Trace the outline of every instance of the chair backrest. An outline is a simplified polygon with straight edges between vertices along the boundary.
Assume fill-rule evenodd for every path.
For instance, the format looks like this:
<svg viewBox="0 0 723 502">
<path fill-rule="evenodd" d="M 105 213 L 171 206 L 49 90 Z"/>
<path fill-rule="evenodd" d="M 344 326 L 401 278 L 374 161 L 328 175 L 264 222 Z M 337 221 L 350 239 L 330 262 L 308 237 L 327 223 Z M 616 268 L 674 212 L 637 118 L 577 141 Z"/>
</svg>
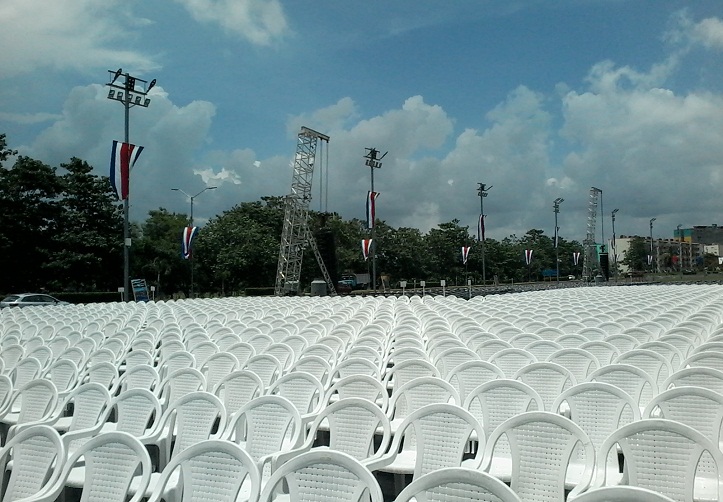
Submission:
<svg viewBox="0 0 723 502">
<path fill-rule="evenodd" d="M 344 359 L 337 363 L 333 370 L 331 380 L 334 381 L 338 378 L 344 378 L 353 375 L 368 375 L 380 379 L 380 368 L 374 361 L 367 359 L 355 357 Z"/>
<path fill-rule="evenodd" d="M 261 493 L 258 502 L 272 502 L 278 484 L 284 479 L 287 483 L 291 500 L 295 502 L 315 502 L 321 500 L 345 500 L 352 501 L 363 500 L 364 492 L 369 493 L 369 502 L 383 502 L 384 498 L 378 483 L 370 471 L 352 457 L 341 452 L 330 450 L 322 450 L 303 453 L 280 466 L 271 476 Z"/>
<path fill-rule="evenodd" d="M 13 401 L 20 400 L 20 409 L 16 424 L 22 424 L 30 422 L 41 421 L 47 419 L 56 409 L 58 401 L 58 393 L 55 386 L 51 381 L 43 379 L 37 379 L 30 382 L 18 390 L 18 393 L 14 396 Z M 11 402 L 10 406 L 14 406 Z"/>
<path fill-rule="evenodd" d="M 230 373 L 219 382 L 214 390 L 214 394 L 222 400 L 229 416 L 237 412 L 251 400 L 263 394 L 265 389 L 264 385 L 259 376 L 250 371 L 238 370 Z"/>
<path fill-rule="evenodd" d="M 538 393 L 522 381 L 509 379 L 499 379 L 486 382 L 473 389 L 467 396 L 462 407 L 471 412 L 483 426 L 486 436 L 489 437 L 494 429 L 509 418 L 528 411 L 544 411 L 544 403 Z"/>
<path fill-rule="evenodd" d="M 220 381 L 226 376 L 238 369 L 238 361 L 233 354 L 226 352 L 220 352 L 212 355 L 208 358 L 201 368 L 201 372 L 204 376 L 206 380 L 206 390 L 212 392 Z"/>
<path fill-rule="evenodd" d="M 286 449 L 298 447 L 303 439 L 304 432 L 300 414 L 296 407 L 287 399 L 278 395 L 272 396 L 267 395 L 256 398 L 247 403 L 231 420 L 223 433 L 223 438 L 238 443 L 244 443 L 244 448 L 257 462 L 261 462 L 268 456 Z M 288 434 L 291 441 L 284 441 Z"/>
<path fill-rule="evenodd" d="M 705 367 L 692 367 L 679 370 L 672 375 L 665 381 L 661 390 L 669 389 L 672 386 L 678 387 L 683 386 L 694 386 L 703 387 L 714 391 L 723 394 L 723 371 Z"/>
<path fill-rule="evenodd" d="M 623 390 L 636 400 L 640 408 L 644 408 L 653 396 L 658 393 L 658 386 L 655 380 L 646 372 L 638 367 L 626 364 L 612 364 L 601 367 L 589 376 L 588 381 L 598 381 L 608 383 L 617 386 Z"/>
<path fill-rule="evenodd" d="M 47 370 L 46 377 L 53 382 L 59 393 L 69 392 L 71 390 L 77 385 L 79 377 L 77 365 L 69 360 L 60 359 L 54 362 Z"/>
<path fill-rule="evenodd" d="M 636 348 L 620 355 L 615 361 L 615 363 L 622 364 L 629 364 L 638 367 L 650 375 L 656 382 L 659 387 L 674 371 L 671 363 L 669 359 L 657 352 L 647 349 Z M 723 364 L 723 354 L 721 360 Z"/>
<path fill-rule="evenodd" d="M 147 389 L 135 388 L 124 392 L 113 398 L 103 419 L 107 420 L 115 410 L 116 430 L 128 433 L 139 438 L 151 434 L 156 428 L 161 418 L 162 408 L 157 396 Z"/>
<path fill-rule="evenodd" d="M 97 383 L 83 383 L 67 396 L 61 408 L 67 408 L 72 402 L 73 408 L 72 417 L 67 431 L 71 432 L 92 427 L 98 423 L 102 415 L 111 402 L 111 397 L 109 392 L 104 385 Z"/>
<path fill-rule="evenodd" d="M 501 369 L 488 361 L 476 360 L 465 362 L 457 366 L 447 375 L 447 379 L 456 389 L 462 402 L 464 402 L 468 394 L 475 388 L 485 382 L 506 377 Z"/>
<path fill-rule="evenodd" d="M 60 495 L 71 471 L 82 457 L 84 461 L 85 476 L 80 500 L 103 500 L 109 502 L 126 502 L 132 481 L 136 491 L 129 502 L 137 502 L 144 498 L 150 479 L 152 468 L 150 456 L 144 445 L 139 440 L 127 433 L 114 431 L 101 434 L 89 440 L 73 453 L 65 464 L 53 493 L 47 493 L 47 496 Z M 140 475 L 137 474 L 140 467 Z"/>
<path fill-rule="evenodd" d="M 120 379 L 120 386 L 122 391 L 126 391 L 132 389 L 145 389 L 153 391 L 159 390 L 160 378 L 155 368 L 149 365 L 143 364 L 139 364 L 126 371 Z"/>
<path fill-rule="evenodd" d="M 338 380 L 326 391 L 324 399 L 325 404 L 331 403 L 335 398 L 342 399 L 352 398 L 352 397 L 365 399 L 379 406 L 382 411 L 386 413 L 389 403 L 389 396 L 387 390 L 380 381 L 370 376 L 364 375 L 353 375 Z"/>
<path fill-rule="evenodd" d="M 667 390 L 654 397 L 648 404 L 643 413 L 644 418 L 662 418 L 676 421 L 687 425 L 699 431 L 716 444 L 720 442 L 723 429 L 723 395 L 708 389 L 700 387 L 683 386 Z"/>
<path fill-rule="evenodd" d="M 661 494 L 648 489 L 630 486 L 611 486 L 589 490 L 576 498 L 576 502 L 674 502 L 672 499 Z"/>
<path fill-rule="evenodd" d="M 413 475 L 415 479 L 429 472 L 446 467 L 460 467 L 467 448 L 470 441 L 476 438 L 480 444 L 484 444 L 485 433 L 479 421 L 468 411 L 454 404 L 437 403 L 424 406 L 408 415 L 400 425 L 394 435 L 388 454 L 393 460 L 402 448 L 407 451 L 412 451 L 416 453 Z M 473 458 L 468 461 L 473 468 L 479 466 L 482 460 L 482 449 L 478 449 Z"/>
<path fill-rule="evenodd" d="M 306 355 L 298 359 L 292 366 L 288 372 L 303 371 L 311 374 L 324 384 L 328 384 L 328 382 L 331 377 L 332 368 L 329 362 L 320 356 L 312 355 Z"/>
<path fill-rule="evenodd" d="M 590 374 L 601 366 L 600 362 L 595 355 L 581 348 L 567 348 L 557 351 L 549 356 L 545 361 L 556 363 L 564 367 L 570 371 L 578 382 L 585 381 Z"/>
<path fill-rule="evenodd" d="M 592 478 L 595 461 L 595 452 L 591 441 L 582 429 L 570 420 L 560 415 L 547 412 L 534 411 L 520 414 L 507 420 L 494 430 L 486 443 L 483 465 L 483 470 L 488 471 L 493 461 L 496 445 L 502 436 L 506 436 L 509 443 L 512 459 L 512 473 L 510 485 L 523 502 L 535 502 L 541 500 L 565 500 L 565 479 L 568 466 L 574 451 L 580 444 L 584 457 L 584 471 L 580 478 L 579 484 L 572 489 L 570 496 L 574 497 L 589 487 Z"/>
<path fill-rule="evenodd" d="M 464 502 L 468 501 L 481 502 L 520 502 L 520 498 L 506 485 L 501 481 L 486 473 L 462 467 L 451 467 L 440 469 L 426 474 L 416 479 L 404 488 L 395 499 L 394 502 L 408 502 L 414 499 L 419 502 L 442 500 L 446 502 Z"/>
<path fill-rule="evenodd" d="M 11 401 L 13 396 L 13 385 L 11 380 L 9 376 L 5 375 L 0 375 L 0 414 L 2 414 L 5 410 Z"/>
<path fill-rule="evenodd" d="M 282 371 L 281 363 L 273 356 L 266 354 L 259 354 L 248 359 L 242 368 L 242 369 L 254 372 L 260 377 L 266 389 L 281 375 Z"/>
<path fill-rule="evenodd" d="M 576 379 L 570 371 L 561 365 L 551 362 L 540 362 L 530 364 L 522 368 L 514 375 L 514 379 L 521 381 L 533 388 L 543 400 L 545 411 L 552 411 L 552 406 L 554 401 L 563 391 L 563 390 L 576 384 Z"/>
<path fill-rule="evenodd" d="M 180 471 L 180 484 L 182 488 L 182 500 L 203 500 L 225 502 L 234 502 L 237 498 L 242 485 L 248 480 L 248 500 L 256 501 L 260 490 L 260 474 L 254 460 L 239 446 L 227 441 L 210 439 L 196 443 L 177 455 L 162 471 L 148 502 L 158 502 L 165 498 L 165 493 L 173 472 Z"/>
<path fill-rule="evenodd" d="M 198 344 L 193 347 L 189 347 L 189 352 L 193 353 L 196 363 L 196 368 L 201 368 L 210 357 L 218 352 L 218 348 L 216 344 L 210 340 L 206 340 Z"/>
<path fill-rule="evenodd" d="M 531 353 L 540 361 L 545 361 L 552 354 L 559 350 L 565 348 L 557 342 L 550 340 L 540 340 L 532 342 L 524 347 L 524 349 Z"/>
<path fill-rule="evenodd" d="M 13 381 L 13 385 L 18 388 L 23 386 L 32 380 L 40 377 L 40 373 L 42 369 L 42 365 L 39 360 L 33 357 L 26 356 L 16 364 L 11 373 L 11 377 Z"/>
<path fill-rule="evenodd" d="M 406 418 L 408 415 L 424 406 L 434 403 L 449 403 L 461 406 L 461 402 L 458 393 L 450 383 L 438 377 L 428 376 L 416 378 L 395 389 L 390 400 L 388 412 L 389 417 L 397 420 Z"/>
<path fill-rule="evenodd" d="M 638 404 L 631 396 L 616 386 L 601 382 L 584 382 L 570 388 L 563 392 L 555 401 L 550 411 L 557 413 L 562 411 L 563 402 L 567 404 L 570 418 L 586 432 L 591 440 L 596 452 L 600 449 L 605 439 L 624 424 L 639 420 L 641 416 Z"/>
<path fill-rule="evenodd" d="M 388 371 L 384 377 L 383 382 L 388 388 L 391 384 L 393 391 L 412 380 L 419 377 L 431 376 L 439 378 L 440 376 L 438 369 L 430 362 L 421 360 L 408 360 L 400 363 L 396 364 Z"/>
<path fill-rule="evenodd" d="M 323 409 L 310 425 L 305 446 L 311 448 L 315 441 L 320 427 L 326 423 L 329 431 L 329 447 L 333 450 L 342 451 L 361 461 L 377 458 L 386 452 L 392 437 L 391 426 L 387 417 L 381 409 L 374 402 L 361 398 L 345 398 L 329 405 Z"/>
<path fill-rule="evenodd" d="M 619 349 L 613 345 L 602 340 L 594 340 L 581 345 L 580 348 L 587 351 L 595 356 L 601 366 L 609 364 L 619 355 Z"/>
<path fill-rule="evenodd" d="M 238 361 L 240 366 L 243 366 L 247 360 L 256 355 L 255 350 L 253 346 L 246 342 L 241 341 L 233 344 L 228 347 L 226 351 L 232 354 L 236 357 Z"/>
<path fill-rule="evenodd" d="M 279 395 L 285 397 L 294 404 L 303 418 L 312 418 L 321 410 L 324 405 L 322 401 L 325 393 L 324 386 L 312 375 L 308 373 L 298 371 L 289 373 L 276 380 L 268 389 L 267 395 Z"/>
<path fill-rule="evenodd" d="M 160 420 L 158 429 L 167 427 L 171 434 L 175 431 L 175 439 L 168 459 L 172 459 L 177 454 L 200 441 L 212 438 L 212 432 L 216 423 L 225 424 L 227 420 L 227 413 L 223 404 L 216 396 L 204 391 L 197 391 L 184 395 L 169 405 Z M 222 431 L 218 430 L 215 436 L 220 436 Z"/>
<path fill-rule="evenodd" d="M 477 353 L 469 349 L 464 345 L 457 347 L 449 348 L 440 353 L 434 358 L 433 363 L 438 369 L 442 378 L 447 378 L 447 377 L 451 371 L 461 364 L 471 361 L 477 361 L 481 360 Z"/>
<path fill-rule="evenodd" d="M 723 494 L 720 483 L 723 476 L 723 456 L 717 443 L 714 443 L 702 433 L 682 423 L 664 419 L 649 419 L 637 421 L 621 427 L 606 439 L 597 455 L 597 471 L 595 486 L 602 486 L 606 484 L 606 462 L 611 450 L 618 445 L 625 459 L 627 484 L 657 491 L 679 502 L 690 502 L 694 501 L 695 477 L 702 457 L 708 454 L 710 462 L 708 466 L 713 468 L 711 482 L 713 487 L 712 500 L 723 500 Z"/>
<path fill-rule="evenodd" d="M 159 385 L 157 394 L 161 400 L 162 403 L 167 405 L 190 393 L 207 389 L 205 379 L 199 370 L 191 368 L 183 368 L 172 373 Z"/>
<path fill-rule="evenodd" d="M 12 460 L 13 464 L 7 483 L 2 486 L 3 499 L 8 501 L 22 499 L 33 496 L 45 488 L 53 485 L 60 474 L 66 455 L 65 448 L 57 431 L 48 425 L 36 425 L 27 428 L 16 435 L 0 450 L 0 467 L 5 473 L 8 461 Z"/>
<path fill-rule="evenodd" d="M 537 362 L 537 358 L 532 354 L 523 349 L 511 348 L 507 348 L 495 353 L 492 357 L 488 358 L 490 362 L 498 366 L 505 374 L 506 378 L 513 378 L 516 373 L 522 368 L 530 364 Z"/>
</svg>

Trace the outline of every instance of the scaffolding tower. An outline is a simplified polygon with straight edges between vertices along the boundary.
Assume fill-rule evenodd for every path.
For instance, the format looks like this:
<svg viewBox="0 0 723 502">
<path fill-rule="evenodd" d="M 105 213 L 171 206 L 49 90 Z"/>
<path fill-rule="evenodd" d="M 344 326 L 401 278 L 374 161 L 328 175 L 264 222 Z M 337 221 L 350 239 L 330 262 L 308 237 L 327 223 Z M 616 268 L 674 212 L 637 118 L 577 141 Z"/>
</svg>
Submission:
<svg viewBox="0 0 723 502">
<path fill-rule="evenodd" d="M 296 154 L 293 163 L 293 174 L 290 193 L 285 197 L 285 212 L 277 268 L 275 291 L 276 296 L 299 294 L 300 290 L 300 278 L 304 251 L 307 246 L 311 247 L 328 288 L 329 294 L 336 295 L 336 289 L 324 263 L 308 224 L 314 166 L 315 165 L 317 148 L 320 141 L 328 143 L 330 137 L 303 126 L 298 135 Z"/>
<path fill-rule="evenodd" d="M 587 222 L 587 232 L 586 237 L 583 243 L 584 251 L 583 271 L 582 274 L 583 280 L 590 280 L 594 271 L 599 268 L 598 265 L 596 243 L 595 239 L 597 210 L 599 201 L 600 190 L 592 186 L 589 193 L 588 215 Z"/>
</svg>

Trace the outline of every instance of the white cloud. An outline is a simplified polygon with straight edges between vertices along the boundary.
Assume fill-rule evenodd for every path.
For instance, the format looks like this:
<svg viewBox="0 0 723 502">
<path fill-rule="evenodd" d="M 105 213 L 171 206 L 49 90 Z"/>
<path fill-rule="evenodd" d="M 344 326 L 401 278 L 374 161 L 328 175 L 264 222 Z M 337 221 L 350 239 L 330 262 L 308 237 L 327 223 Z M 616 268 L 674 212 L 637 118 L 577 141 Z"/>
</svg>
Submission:
<svg viewBox="0 0 723 502">
<path fill-rule="evenodd" d="M 47 113 L 10 113 L 0 112 L 0 121 L 6 121 L 21 124 L 34 124 L 56 120 L 62 117 L 60 115 Z"/>
<path fill-rule="evenodd" d="M 154 69 L 159 66 L 151 58 L 139 52 L 127 49 L 135 29 L 149 22 L 144 19 L 136 17 L 122 4 L 100 0 L 57 0 L 50 2 L 43 0 L 4 0 L 0 5 L 0 45 L 3 49 L 0 53 L 0 65 L 3 69 L 1 75 L 7 77 L 23 74 L 39 69 L 87 71 L 89 67 L 94 68 L 106 66 L 110 60 L 124 67 L 132 67 L 136 72 Z"/>
<path fill-rule="evenodd" d="M 214 23 L 222 27 L 225 31 L 239 35 L 258 45 L 268 45 L 280 38 L 287 32 L 288 27 L 282 4 L 277 0 L 175 0 L 182 4 L 197 21 L 205 23 Z"/>
<path fill-rule="evenodd" d="M 723 49 L 723 22 L 718 18 L 714 17 L 705 19 L 694 25 L 692 33 L 695 38 L 707 47 L 715 49 Z"/>
<path fill-rule="evenodd" d="M 723 20 L 717 17 L 706 18 L 696 22 L 692 19 L 688 10 L 684 9 L 677 12 L 673 17 L 672 28 L 665 34 L 665 38 L 669 41 L 681 47 L 683 51 L 687 50 L 693 45 L 701 45 L 709 49 L 718 50 L 723 49 Z"/>
</svg>

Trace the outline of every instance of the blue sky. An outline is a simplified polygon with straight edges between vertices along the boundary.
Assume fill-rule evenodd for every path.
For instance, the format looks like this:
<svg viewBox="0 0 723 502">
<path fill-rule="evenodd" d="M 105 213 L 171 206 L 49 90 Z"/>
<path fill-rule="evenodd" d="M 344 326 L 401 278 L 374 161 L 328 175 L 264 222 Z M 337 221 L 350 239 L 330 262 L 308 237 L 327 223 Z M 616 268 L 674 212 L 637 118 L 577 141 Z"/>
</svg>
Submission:
<svg viewBox="0 0 723 502">
<path fill-rule="evenodd" d="M 586 231 L 588 188 L 601 187 L 606 231 L 609 238 L 610 211 L 617 207 L 616 233 L 647 235 L 649 218 L 656 217 L 655 236 L 672 237 L 674 227 L 723 223 L 723 62 L 723 4 L 718 0 L 536 0 L 379 1 L 179 0 L 132 1 L 70 0 L 2 0 L 0 16 L 0 131 L 19 152 L 56 166 L 76 155 L 95 165 L 98 174 L 107 174 L 111 141 L 123 136 L 123 106 L 106 99 L 107 70 L 121 68 L 147 80 L 157 78 L 150 107 L 131 110 L 131 142 L 146 147 L 133 172 L 131 187 L 132 219 L 139 220 L 156 207 L 187 213 L 190 202 L 171 187 L 193 194 L 210 185 L 219 188 L 196 199 L 194 212 L 199 224 L 240 202 L 289 192 L 296 133 L 303 124 L 329 135 L 328 199 L 311 202 L 348 217 L 363 218 L 370 171 L 362 166 L 366 146 L 390 152 L 375 175 L 379 217 L 396 227 L 411 226 L 425 230 L 455 218 L 474 230 L 479 209 L 477 182 L 494 186 L 485 201 L 488 236 L 499 238 L 537 228 L 554 233 L 553 199 L 564 197 L 559 220 L 562 237 L 582 239 Z"/>
</svg>

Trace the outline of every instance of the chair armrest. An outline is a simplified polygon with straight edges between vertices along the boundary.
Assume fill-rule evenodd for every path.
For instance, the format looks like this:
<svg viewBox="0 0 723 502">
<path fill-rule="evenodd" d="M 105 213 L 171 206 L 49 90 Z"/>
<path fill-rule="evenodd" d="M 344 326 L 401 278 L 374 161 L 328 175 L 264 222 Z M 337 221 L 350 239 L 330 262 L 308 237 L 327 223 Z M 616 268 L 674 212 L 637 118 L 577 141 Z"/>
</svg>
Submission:
<svg viewBox="0 0 723 502">
<path fill-rule="evenodd" d="M 396 451 L 392 451 L 394 452 L 389 452 L 375 459 L 369 459 L 361 462 L 366 467 L 372 472 L 383 468 L 391 464 L 395 459 L 397 455 Z"/>
</svg>

